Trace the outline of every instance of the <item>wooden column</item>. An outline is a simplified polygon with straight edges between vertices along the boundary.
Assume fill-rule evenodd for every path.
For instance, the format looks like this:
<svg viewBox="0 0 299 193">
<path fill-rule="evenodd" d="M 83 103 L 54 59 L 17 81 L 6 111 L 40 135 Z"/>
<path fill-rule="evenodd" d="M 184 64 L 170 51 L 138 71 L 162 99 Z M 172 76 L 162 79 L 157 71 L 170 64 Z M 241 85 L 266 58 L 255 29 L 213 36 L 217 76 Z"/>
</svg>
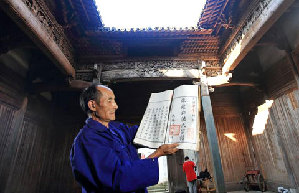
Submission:
<svg viewBox="0 0 299 193">
<path fill-rule="evenodd" d="M 213 168 L 213 178 L 215 179 L 216 191 L 218 193 L 222 193 L 226 192 L 225 189 L 224 177 L 221 162 L 221 158 L 220 158 L 218 142 L 217 134 L 212 111 L 211 100 L 209 94 L 208 87 L 206 83 L 202 82 L 201 85 L 201 91 L 202 103 L 204 115 L 206 126 L 208 140 L 210 151 Z"/>
<path fill-rule="evenodd" d="M 175 155 L 167 156 L 168 174 L 169 187 L 169 191 L 170 193 L 181 192 L 188 189 L 187 187 L 186 176 L 184 172 L 183 171 L 184 156 L 184 152 L 183 150 L 179 150 Z"/>
</svg>

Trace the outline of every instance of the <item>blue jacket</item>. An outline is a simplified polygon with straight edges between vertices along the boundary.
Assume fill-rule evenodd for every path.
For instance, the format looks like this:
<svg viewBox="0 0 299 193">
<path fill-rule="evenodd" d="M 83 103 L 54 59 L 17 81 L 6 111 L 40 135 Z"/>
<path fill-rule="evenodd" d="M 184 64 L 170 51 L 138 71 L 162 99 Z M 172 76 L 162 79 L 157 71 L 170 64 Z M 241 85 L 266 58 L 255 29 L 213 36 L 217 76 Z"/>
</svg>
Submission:
<svg viewBox="0 0 299 193">
<path fill-rule="evenodd" d="M 75 139 L 71 149 L 70 158 L 73 173 L 76 179 L 82 186 L 82 192 L 95 193 L 99 192 L 103 193 L 114 192 L 147 192 L 146 187 L 158 183 L 159 175 L 158 160 L 157 158 L 140 160 L 138 156 L 137 151 L 132 142 L 135 136 L 138 127 L 136 126 L 129 128 L 124 124 L 113 121 L 109 123 L 109 129 L 100 123 L 90 118 L 86 120 L 86 124 L 80 131 Z"/>
</svg>

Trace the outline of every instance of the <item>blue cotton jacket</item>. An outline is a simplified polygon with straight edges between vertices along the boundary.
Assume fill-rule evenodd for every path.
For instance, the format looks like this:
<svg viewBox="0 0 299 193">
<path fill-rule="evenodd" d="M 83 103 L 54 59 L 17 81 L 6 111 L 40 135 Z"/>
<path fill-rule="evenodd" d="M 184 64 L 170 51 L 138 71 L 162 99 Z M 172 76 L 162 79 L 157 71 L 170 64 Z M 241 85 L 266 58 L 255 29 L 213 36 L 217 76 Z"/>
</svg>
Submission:
<svg viewBox="0 0 299 193">
<path fill-rule="evenodd" d="M 146 187 L 158 183 L 159 177 L 158 158 L 140 160 L 138 156 L 137 151 L 132 142 L 135 136 L 138 126 L 128 127 L 121 123 L 113 121 L 109 123 L 109 129 L 100 123 L 90 118 L 86 120 L 85 126 L 80 131 L 75 139 L 71 149 L 70 158 L 72 170 L 76 180 L 81 184 L 83 193 L 89 193 L 130 192 L 147 192 Z"/>
</svg>

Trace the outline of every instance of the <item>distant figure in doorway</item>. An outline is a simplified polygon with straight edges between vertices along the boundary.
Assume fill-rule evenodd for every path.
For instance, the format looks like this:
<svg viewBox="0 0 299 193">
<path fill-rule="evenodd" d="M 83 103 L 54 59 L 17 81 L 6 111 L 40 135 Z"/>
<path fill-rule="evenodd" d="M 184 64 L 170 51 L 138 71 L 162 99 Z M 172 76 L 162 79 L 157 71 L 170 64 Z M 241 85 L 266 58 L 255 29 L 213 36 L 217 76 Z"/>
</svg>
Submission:
<svg viewBox="0 0 299 193">
<path fill-rule="evenodd" d="M 189 193 L 197 193 L 197 182 L 196 184 L 197 177 L 195 171 L 196 167 L 194 162 L 189 160 L 189 158 L 187 155 L 185 158 L 185 161 L 183 165 L 183 171 L 185 172 L 187 180 L 188 187 L 189 189 Z"/>
<path fill-rule="evenodd" d="M 210 174 L 207 169 L 207 168 L 203 171 L 201 171 L 197 177 L 199 184 L 199 193 L 203 192 L 204 188 L 207 191 L 213 190 L 209 188 L 211 187 L 209 186 L 213 186 L 212 182 L 212 178 Z"/>
</svg>

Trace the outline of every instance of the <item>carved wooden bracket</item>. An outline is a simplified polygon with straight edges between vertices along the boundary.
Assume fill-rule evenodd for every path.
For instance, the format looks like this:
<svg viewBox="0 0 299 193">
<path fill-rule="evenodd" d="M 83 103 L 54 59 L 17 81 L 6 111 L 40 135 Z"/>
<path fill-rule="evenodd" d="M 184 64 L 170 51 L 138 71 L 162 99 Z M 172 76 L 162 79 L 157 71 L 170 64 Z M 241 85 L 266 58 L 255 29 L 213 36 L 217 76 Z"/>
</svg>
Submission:
<svg viewBox="0 0 299 193">
<path fill-rule="evenodd" d="M 261 38 L 277 20 L 283 13 L 295 0 L 266 0 L 264 1 L 260 1 L 256 6 L 254 10 L 245 20 L 246 22 L 242 24 L 238 24 L 242 26 L 238 30 L 233 33 L 234 34 L 233 38 L 228 40 L 229 46 L 225 45 L 225 52 L 222 56 L 224 62 L 222 73 L 225 74 L 229 73 L 229 71 L 233 70 L 246 55 L 249 51 Z"/>
<path fill-rule="evenodd" d="M 61 26 L 57 22 L 54 17 L 51 13 L 43 0 L 4 0 L 0 2 L 0 6 L 29 36 L 45 53 L 58 67 L 61 71 L 67 75 L 74 77 L 75 71 L 71 64 L 73 63 L 72 53 L 70 44 L 67 39 L 65 35 Z"/>
</svg>

